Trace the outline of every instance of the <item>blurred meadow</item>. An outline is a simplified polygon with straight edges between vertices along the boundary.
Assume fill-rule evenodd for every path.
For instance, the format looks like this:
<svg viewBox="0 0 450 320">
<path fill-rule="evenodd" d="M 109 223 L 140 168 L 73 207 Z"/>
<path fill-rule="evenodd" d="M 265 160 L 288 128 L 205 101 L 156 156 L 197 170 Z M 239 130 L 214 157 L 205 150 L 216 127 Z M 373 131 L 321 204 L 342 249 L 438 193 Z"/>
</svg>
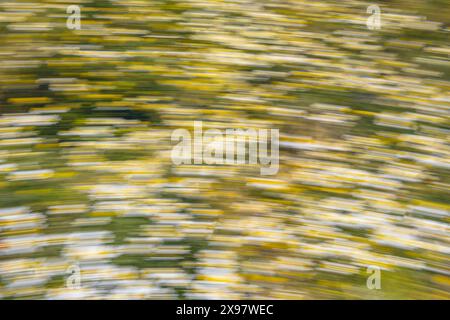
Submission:
<svg viewBox="0 0 450 320">
<path fill-rule="evenodd" d="M 450 87 L 449 2 L 445 0 L 354 1 L 248 0 L 17 0 L 0 2 L 0 299 L 450 299 L 449 175 L 450 161 L 449 134 Z M 193 121 L 202 121 L 205 128 L 278 128 L 280 132 L 280 169 L 276 176 L 261 176 L 257 165 L 172 165 L 170 136 L 175 128 L 192 128 Z M 368 30 L 366 8 L 373 3 L 381 7 L 381 30 Z M 68 5 L 81 6 L 81 30 L 69 30 L 66 25 Z M 368 266 L 381 267 L 381 290 L 369 290 L 366 285 Z M 68 268 L 76 264 L 81 270 L 81 288 L 67 288 Z"/>
</svg>

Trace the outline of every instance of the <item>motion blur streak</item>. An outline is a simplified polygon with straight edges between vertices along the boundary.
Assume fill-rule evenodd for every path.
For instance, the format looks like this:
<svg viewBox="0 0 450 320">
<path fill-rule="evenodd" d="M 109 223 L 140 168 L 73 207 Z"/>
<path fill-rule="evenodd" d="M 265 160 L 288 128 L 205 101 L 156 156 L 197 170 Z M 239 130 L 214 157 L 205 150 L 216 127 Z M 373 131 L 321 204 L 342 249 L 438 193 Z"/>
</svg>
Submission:
<svg viewBox="0 0 450 320">
<path fill-rule="evenodd" d="M 0 1 L 0 298 L 7 299 L 173 299 L 186 298 L 351 299 L 449 299 L 449 207 L 449 101 L 449 2 L 445 0 L 342 1 L 278 0 L 69 0 Z M 272 176 L 261 176 L 259 164 L 229 165 L 173 165 L 171 134 L 177 128 L 191 129 L 194 121 L 202 121 L 205 130 L 233 128 L 279 129 L 279 172 Z M 367 268 L 381 268 L 381 288 L 371 290 L 366 286 Z M 380 6 L 380 28 L 367 28 L 368 6 Z M 69 30 L 67 7 L 79 5 L 82 24 Z"/>
</svg>

